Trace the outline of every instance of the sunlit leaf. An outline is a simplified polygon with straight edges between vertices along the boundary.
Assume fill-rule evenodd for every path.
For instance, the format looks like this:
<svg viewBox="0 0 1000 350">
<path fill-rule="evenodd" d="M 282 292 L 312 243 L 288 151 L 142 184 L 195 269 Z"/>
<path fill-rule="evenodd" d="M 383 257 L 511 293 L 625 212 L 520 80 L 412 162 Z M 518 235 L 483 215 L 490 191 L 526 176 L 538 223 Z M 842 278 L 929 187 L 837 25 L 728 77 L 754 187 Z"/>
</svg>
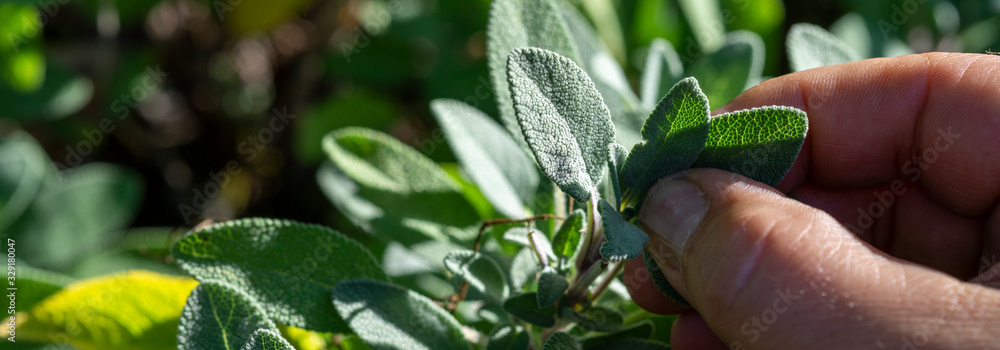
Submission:
<svg viewBox="0 0 1000 350">
<path fill-rule="evenodd" d="M 855 50 L 832 34 L 821 27 L 806 23 L 797 23 L 790 28 L 786 41 L 790 66 L 793 71 L 797 71 L 860 60 L 860 56 Z"/>
<path fill-rule="evenodd" d="M 193 290 L 188 298 L 179 324 L 177 341 L 179 350 L 217 349 L 231 350 L 242 349 L 247 342 L 256 342 L 250 338 L 260 328 L 277 333 L 276 325 L 269 319 L 267 314 L 254 298 L 236 287 L 224 282 L 206 279 Z"/>
</svg>

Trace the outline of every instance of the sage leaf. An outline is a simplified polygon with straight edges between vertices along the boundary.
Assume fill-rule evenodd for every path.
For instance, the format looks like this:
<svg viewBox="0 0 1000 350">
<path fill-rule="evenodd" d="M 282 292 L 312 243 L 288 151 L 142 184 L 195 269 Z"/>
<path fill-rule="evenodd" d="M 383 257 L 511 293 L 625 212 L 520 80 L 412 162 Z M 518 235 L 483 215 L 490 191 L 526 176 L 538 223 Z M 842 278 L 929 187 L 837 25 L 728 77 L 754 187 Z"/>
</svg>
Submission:
<svg viewBox="0 0 1000 350">
<path fill-rule="evenodd" d="M 648 235 L 643 231 L 634 225 L 625 221 L 611 205 L 606 200 L 600 200 L 600 212 L 605 236 L 607 240 L 603 242 L 600 248 L 600 252 L 602 257 L 610 261 L 619 261 L 631 259 L 637 257 L 641 254 L 643 248 L 649 239 Z"/>
<path fill-rule="evenodd" d="M 795 72 L 825 66 L 849 62 L 857 61 L 862 58 L 855 50 L 835 36 L 821 27 L 807 23 L 798 23 L 791 26 L 786 39 L 790 68 Z"/>
<path fill-rule="evenodd" d="M 398 241 L 407 246 L 430 239 L 463 244 L 470 243 L 475 238 L 479 215 L 463 194 L 460 186 L 438 165 L 416 150 L 383 133 L 364 128 L 343 128 L 328 134 L 324 140 L 324 149 L 342 176 L 331 168 L 322 169 L 317 175 L 320 186 L 337 207 L 345 209 L 347 214 L 353 214 L 352 221 L 365 231 L 376 235 L 384 241 Z"/>
<path fill-rule="evenodd" d="M 566 315 L 569 318 L 574 320 L 580 328 L 591 331 L 604 332 L 612 332 L 621 329 L 624 323 L 624 317 L 619 313 L 611 309 L 599 306 L 592 306 L 592 307 L 579 311 L 568 309 Z"/>
<path fill-rule="evenodd" d="M 543 345 L 542 350 L 582 350 L 582 349 L 578 341 L 566 332 L 556 332 L 549 337 Z"/>
<path fill-rule="evenodd" d="M 191 293 L 187 300 L 178 330 L 178 349 L 186 350 L 209 349 L 241 349 L 258 329 L 263 329 L 278 332 L 277 328 L 259 304 L 249 295 L 236 287 L 222 281 L 207 280 L 198 285 Z"/>
<path fill-rule="evenodd" d="M 181 268 L 199 280 L 219 280 L 227 282 L 244 291 L 261 304 L 271 318 L 282 324 L 319 331 L 330 332 L 344 330 L 345 324 L 337 318 L 329 299 L 329 290 L 340 281 L 356 278 L 388 279 L 367 248 L 335 231 L 325 227 L 282 220 L 251 218 L 218 223 L 189 233 L 174 245 L 172 253 Z"/>
<path fill-rule="evenodd" d="M 843 43 L 852 48 L 855 53 L 857 53 L 859 58 L 871 57 L 872 46 L 871 43 L 871 35 L 865 19 L 857 13 L 853 12 L 843 16 L 831 24 L 829 31 Z"/>
<path fill-rule="evenodd" d="M 525 203 L 532 202 L 539 183 L 538 173 L 532 159 L 528 157 L 505 129 L 477 109 L 455 100 L 439 99 L 431 102 L 431 109 L 442 128 L 452 150 L 465 171 L 499 213 L 512 218 L 520 218 L 525 216 Z"/>
<path fill-rule="evenodd" d="M 725 28 L 723 13 L 719 8 L 719 2 L 715 1 L 687 0 L 679 0 L 678 4 L 687 22 L 691 27 L 691 33 L 697 33 L 694 37 L 703 50 L 710 51 L 714 50 L 720 46 L 725 39 L 723 35 Z"/>
<path fill-rule="evenodd" d="M 511 286 L 513 289 L 518 291 L 522 290 L 526 283 L 534 280 L 535 273 L 539 270 L 539 262 L 534 251 L 530 248 L 524 248 L 517 253 L 512 260 L 509 273 Z"/>
<path fill-rule="evenodd" d="M 556 310 L 555 306 L 539 307 L 537 293 L 525 293 L 508 298 L 503 305 L 503 309 L 509 314 L 531 324 L 543 327 L 551 327 L 555 325 L 556 319 Z"/>
<path fill-rule="evenodd" d="M 27 210 L 40 191 L 48 175 L 48 166 L 49 160 L 45 152 L 33 137 L 26 132 L 16 131 L 0 140 L 0 232 L 6 232 L 6 228 L 12 224 Z"/>
<path fill-rule="evenodd" d="M 337 312 L 357 335 L 373 350 L 470 349 L 470 346 L 463 336 L 459 324 L 455 318 L 426 297 L 407 289 L 381 281 L 365 279 L 355 279 L 339 283 L 332 289 L 333 303 Z"/>
<path fill-rule="evenodd" d="M 507 324 L 498 326 L 493 329 L 490 334 L 486 350 L 520 350 L 527 349 L 530 341 L 529 334 L 518 327 L 514 325 Z"/>
<path fill-rule="evenodd" d="M 572 258 L 576 253 L 582 240 L 583 236 L 582 232 L 585 228 L 586 213 L 581 209 L 576 209 L 570 214 L 562 224 L 553 239 L 552 244 L 553 251 L 559 258 L 566 259 Z"/>
<path fill-rule="evenodd" d="M 664 176 L 689 168 L 698 158 L 699 154 L 703 151 L 709 131 L 709 101 L 700 89 L 698 81 L 693 78 L 686 78 L 676 84 L 658 104 L 647 120 L 642 132 L 644 141 L 634 146 L 621 170 L 621 186 L 627 190 L 625 197 L 642 195 L 654 183 Z"/>
<path fill-rule="evenodd" d="M 764 66 L 764 55 L 765 49 L 763 41 L 756 33 L 745 31 L 736 31 L 727 35 L 724 44 L 716 50 L 703 56 L 689 67 L 687 74 L 696 78 L 704 89 L 713 110 L 724 105 L 748 88 L 759 82 Z"/>
<path fill-rule="evenodd" d="M 73 282 L 71 277 L 56 273 L 32 267 L 24 263 L 17 262 L 16 269 L 16 287 L 18 292 L 16 301 L 15 310 L 19 312 L 32 310 L 33 306 L 44 300 L 48 297 L 60 291 Z"/>
<path fill-rule="evenodd" d="M 670 42 L 662 38 L 658 38 L 653 40 L 649 48 L 641 80 L 641 92 L 643 104 L 650 107 L 655 106 L 661 97 L 667 94 L 673 87 L 678 82 L 683 78 L 684 68 L 679 56 Z"/>
<path fill-rule="evenodd" d="M 643 254 L 643 261 L 646 268 L 650 274 L 655 287 L 672 301 L 682 306 L 691 306 L 691 304 L 673 288 L 665 276 L 662 270 L 652 257 L 651 253 L 648 249 L 644 249 Z"/>
<path fill-rule="evenodd" d="M 648 321 L 641 321 L 626 328 L 613 333 L 590 337 L 583 339 L 581 343 L 584 348 L 589 349 L 607 344 L 613 344 L 618 341 L 630 339 L 638 339 L 642 340 L 647 339 L 653 334 L 654 327 L 652 323 Z"/>
<path fill-rule="evenodd" d="M 538 47 L 553 51 L 575 60 L 578 54 L 565 22 L 560 15 L 560 8 L 554 0 L 497 0 L 492 2 L 487 29 L 487 61 L 500 115 L 500 119 L 517 141 L 523 144 L 524 140 L 514 108 L 508 79 L 508 57 L 512 50 L 522 47 Z"/>
<path fill-rule="evenodd" d="M 64 339 L 78 349 L 177 349 L 178 321 L 181 317 L 186 298 L 197 285 L 196 281 L 187 277 L 168 276 L 139 270 L 134 270 L 74 282 L 35 305 L 26 315 L 17 316 L 17 342 L 50 342 L 54 339 Z"/>
<path fill-rule="evenodd" d="M 560 297 L 565 293 L 569 286 L 569 283 L 564 276 L 560 274 L 550 267 L 546 267 L 541 273 L 538 280 L 537 299 L 538 307 L 543 308 L 553 306 Z"/>
<path fill-rule="evenodd" d="M 508 77 L 517 118 L 526 140 L 543 172 L 565 192 L 580 202 L 588 202 L 601 180 L 607 162 L 607 145 L 615 140 L 615 129 L 610 117 L 610 113 L 587 74 L 569 59 L 551 51 L 535 48 L 521 48 L 513 51 L 508 59 Z"/>
<path fill-rule="evenodd" d="M 267 329 L 259 329 L 252 334 L 248 342 L 244 346 L 241 350 L 295 350 L 295 348 L 287 341 L 278 334 L 271 330 Z"/>
<path fill-rule="evenodd" d="M 708 139 L 704 150 L 692 167 L 708 167 L 721 169 L 740 174 L 771 186 L 777 185 L 791 167 L 797 157 L 806 135 L 808 127 L 808 120 L 805 112 L 795 108 L 782 106 L 771 106 L 732 112 L 716 116 L 711 119 Z"/>
<path fill-rule="evenodd" d="M 444 266 L 452 273 L 456 276 L 469 283 L 470 287 L 488 297 L 499 305 L 509 295 L 509 287 L 503 272 L 497 263 L 492 259 L 480 253 L 469 250 L 461 250 L 450 253 L 444 260 Z"/>
<path fill-rule="evenodd" d="M 514 227 L 504 232 L 503 239 L 534 250 L 538 252 L 541 259 L 555 259 L 556 257 L 551 244 L 547 237 L 538 230 L 521 227 Z M 548 264 L 544 262 L 540 262 L 544 265 Z"/>
<path fill-rule="evenodd" d="M 652 340 L 644 339 L 623 339 L 606 343 L 587 348 L 589 350 L 616 350 L 620 349 L 639 350 L 670 350 L 671 348 L 669 345 Z"/>
<path fill-rule="evenodd" d="M 616 143 L 609 145 L 609 184 L 612 189 L 615 207 L 619 208 L 622 202 L 621 183 L 619 175 L 630 153 L 622 146 Z"/>
</svg>

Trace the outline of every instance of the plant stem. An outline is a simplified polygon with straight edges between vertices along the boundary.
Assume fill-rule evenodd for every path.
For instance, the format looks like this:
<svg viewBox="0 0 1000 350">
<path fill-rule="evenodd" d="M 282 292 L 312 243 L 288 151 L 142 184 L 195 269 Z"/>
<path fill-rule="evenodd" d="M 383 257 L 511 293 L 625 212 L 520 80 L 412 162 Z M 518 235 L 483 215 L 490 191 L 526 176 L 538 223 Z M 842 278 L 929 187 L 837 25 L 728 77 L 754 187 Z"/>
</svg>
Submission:
<svg viewBox="0 0 1000 350">
<path fill-rule="evenodd" d="M 615 266 L 593 293 L 591 294 L 590 299 L 595 302 L 608 287 L 617 276 L 624 267 L 624 262 L 615 263 Z"/>
</svg>

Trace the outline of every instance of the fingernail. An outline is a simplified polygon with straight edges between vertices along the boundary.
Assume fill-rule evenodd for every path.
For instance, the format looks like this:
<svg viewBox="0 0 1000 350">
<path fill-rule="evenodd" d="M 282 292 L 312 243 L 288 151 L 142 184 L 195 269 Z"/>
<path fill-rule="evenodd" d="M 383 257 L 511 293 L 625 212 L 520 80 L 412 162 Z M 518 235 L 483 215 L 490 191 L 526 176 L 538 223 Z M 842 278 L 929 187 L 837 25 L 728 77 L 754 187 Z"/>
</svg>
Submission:
<svg viewBox="0 0 1000 350">
<path fill-rule="evenodd" d="M 664 179 L 653 185 L 647 194 L 640 210 L 638 218 L 644 230 L 654 238 L 659 240 L 660 252 L 653 251 L 653 257 L 680 270 L 682 252 L 691 235 L 708 210 L 708 204 L 703 193 L 685 174 L 681 173 Z"/>
</svg>

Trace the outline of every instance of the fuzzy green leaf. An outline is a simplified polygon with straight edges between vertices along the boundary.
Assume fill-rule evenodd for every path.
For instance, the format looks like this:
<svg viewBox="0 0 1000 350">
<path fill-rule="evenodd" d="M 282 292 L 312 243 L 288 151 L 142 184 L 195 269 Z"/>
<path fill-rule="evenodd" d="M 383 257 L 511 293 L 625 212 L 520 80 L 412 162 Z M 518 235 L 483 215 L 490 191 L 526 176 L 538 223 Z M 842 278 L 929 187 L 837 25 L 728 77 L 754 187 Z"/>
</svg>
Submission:
<svg viewBox="0 0 1000 350">
<path fill-rule="evenodd" d="M 539 262 L 534 251 L 530 248 L 523 248 L 515 255 L 511 263 L 509 273 L 511 286 L 515 290 L 521 290 L 526 283 L 533 280 L 536 272 L 539 270 Z"/>
<path fill-rule="evenodd" d="M 465 281 L 469 282 L 470 287 L 483 294 L 491 298 L 495 302 L 500 303 L 507 298 L 509 291 L 508 284 L 503 272 L 497 263 L 489 257 L 470 250 L 463 250 L 450 253 L 444 260 L 444 265 L 451 273 Z"/>
<path fill-rule="evenodd" d="M 564 276 L 560 274 L 550 267 L 546 267 L 541 273 L 538 280 L 537 299 L 538 306 L 542 308 L 548 307 L 554 305 L 557 300 L 565 293 L 569 286 L 569 283 Z"/>
<path fill-rule="evenodd" d="M 501 120 L 517 141 L 524 141 L 514 108 L 508 79 L 508 57 L 512 50 L 522 47 L 538 47 L 553 51 L 576 60 L 577 53 L 566 24 L 560 15 L 560 8 L 554 0 L 497 0 L 492 2 L 487 29 L 487 59 Z"/>
<path fill-rule="evenodd" d="M 30 206 L 32 202 L 41 190 L 48 174 L 47 167 L 49 160 L 41 146 L 26 132 L 16 131 L 0 140 L 0 232 L 6 232 L 6 228 L 15 222 Z"/>
<path fill-rule="evenodd" d="M 485 350 L 520 350 L 527 349 L 530 341 L 529 334 L 518 327 L 517 326 L 508 324 L 498 326 L 492 330 L 489 337 L 489 341 Z"/>
<path fill-rule="evenodd" d="M 608 108 L 604 104 L 600 95 L 585 72 L 569 59 L 551 51 L 535 48 L 521 48 L 513 51 L 508 59 L 508 77 L 517 118 L 526 140 L 543 172 L 565 192 L 580 202 L 589 201 L 601 179 L 607 163 L 607 145 L 615 141 L 615 131 Z"/>
<path fill-rule="evenodd" d="M 640 321 L 639 323 L 631 325 L 627 328 L 617 331 L 613 333 L 596 336 L 586 338 L 581 341 L 584 348 L 589 349 L 611 343 L 627 339 L 648 339 L 653 333 L 654 328 L 652 323 L 648 321 Z"/>
<path fill-rule="evenodd" d="M 805 112 L 791 107 L 771 106 L 731 112 L 713 117 L 710 122 L 709 136 L 704 150 L 692 167 L 711 167 L 725 170 L 743 175 L 771 186 L 777 185 L 795 161 L 802 146 L 808 129 L 808 121 Z"/>
<path fill-rule="evenodd" d="M 728 35 L 725 42 L 719 49 L 704 56 L 689 67 L 688 74 L 697 78 L 707 95 L 712 110 L 724 105 L 748 88 L 759 82 L 764 66 L 764 53 L 765 49 L 763 41 L 756 33 L 745 31 L 736 31 Z"/>
<path fill-rule="evenodd" d="M 368 346 L 375 350 L 462 349 L 471 349 L 464 337 L 455 318 L 436 305 L 433 301 L 417 293 L 389 283 L 365 279 L 357 279 L 338 283 L 333 289 L 333 303 L 337 312 Z"/>
<path fill-rule="evenodd" d="M 468 244 L 475 238 L 479 215 L 463 194 L 459 184 L 448 175 L 441 167 L 416 150 L 383 133 L 368 129 L 356 128 L 344 128 L 328 134 L 324 141 L 324 149 L 336 167 L 324 167 L 317 175 L 320 186 L 339 209 L 343 210 L 355 224 L 387 241 L 399 241 L 406 246 L 429 239 Z"/>
<path fill-rule="evenodd" d="M 582 350 L 582 349 L 578 341 L 573 337 L 567 333 L 563 332 L 555 332 L 544 344 L 541 350 Z"/>
<path fill-rule="evenodd" d="M 791 26 L 786 39 L 786 44 L 790 66 L 793 71 L 800 71 L 825 66 L 861 60 L 860 55 L 851 47 L 832 34 L 821 27 L 807 23 L 798 23 Z"/>
<path fill-rule="evenodd" d="M 29 311 L 35 305 L 61 290 L 74 281 L 71 277 L 48 271 L 31 267 L 24 263 L 18 262 L 16 266 L 16 278 L 14 286 L 18 290 L 15 308 L 16 311 Z"/>
<path fill-rule="evenodd" d="M 634 225 L 625 221 L 619 214 L 617 210 L 606 201 L 602 199 L 600 202 L 600 210 L 606 241 L 601 244 L 600 251 L 601 255 L 606 259 L 612 261 L 621 261 L 631 259 L 637 257 L 641 254 L 643 248 L 649 239 L 648 235 L 643 231 Z"/>
<path fill-rule="evenodd" d="M 538 298 L 535 293 L 524 293 L 507 299 L 503 304 L 503 308 L 507 313 L 524 321 L 542 327 L 551 327 L 555 325 L 556 319 L 556 310 L 555 305 L 543 308 L 539 307 Z"/>
<path fill-rule="evenodd" d="M 522 227 L 515 227 L 505 231 L 503 238 L 504 240 L 515 243 L 522 246 L 537 250 L 539 252 L 544 255 L 543 258 L 550 259 L 555 259 L 556 257 L 551 244 L 547 237 L 539 231 L 534 229 L 529 229 Z"/>
<path fill-rule="evenodd" d="M 581 209 L 575 209 L 566 219 L 560 227 L 553 239 L 552 244 L 553 250 L 556 255 L 563 258 L 572 258 L 578 249 L 583 237 L 582 232 L 586 225 L 586 213 Z"/>
<path fill-rule="evenodd" d="M 645 65 L 643 69 L 641 91 L 643 104 L 649 106 L 653 106 L 665 95 L 673 88 L 673 86 L 683 78 L 684 68 L 682 63 L 672 44 L 668 41 L 661 38 L 657 38 L 651 43 Z"/>
<path fill-rule="evenodd" d="M 251 218 L 220 223 L 189 233 L 174 245 L 172 254 L 183 269 L 200 280 L 219 280 L 227 282 L 244 291 L 261 303 L 271 318 L 280 323 L 297 327 L 329 332 L 344 330 L 344 323 L 337 318 L 329 299 L 329 290 L 340 281 L 355 278 L 387 279 L 370 252 L 358 243 L 327 227 L 282 220 Z"/>
<path fill-rule="evenodd" d="M 630 153 L 623 146 L 613 142 L 609 147 L 609 184 L 612 189 L 615 207 L 618 208 L 621 206 L 622 199 L 620 173 L 624 166 Z"/>
<path fill-rule="evenodd" d="M 251 336 L 248 342 L 244 346 L 241 350 L 295 350 L 295 348 L 287 341 L 278 334 L 271 330 L 267 329 L 257 329 Z"/>
<path fill-rule="evenodd" d="M 642 133 L 644 141 L 634 146 L 621 170 L 621 184 L 630 195 L 641 195 L 654 183 L 664 176 L 690 167 L 704 148 L 709 129 L 709 103 L 699 86 L 698 81 L 693 78 L 686 78 L 675 85 L 659 103 L 647 120 Z"/>
<path fill-rule="evenodd" d="M 191 293 L 187 300 L 178 330 L 178 348 L 183 350 L 190 349 L 224 349 L 229 350 L 242 349 L 259 328 L 278 332 L 276 325 L 269 319 L 267 314 L 257 302 L 249 295 L 236 287 L 221 281 L 208 280 L 201 283 Z"/>
<path fill-rule="evenodd" d="M 651 253 L 648 249 L 644 249 L 643 254 L 643 261 L 646 268 L 650 274 L 654 284 L 657 289 L 671 300 L 679 305 L 686 306 L 691 306 L 689 302 L 678 293 L 676 289 L 672 287 L 659 266 L 652 257 Z"/>
<path fill-rule="evenodd" d="M 485 196 L 501 214 L 513 218 L 519 218 L 525 215 L 525 203 L 532 201 L 539 184 L 539 177 L 535 166 L 532 161 L 504 128 L 498 125 L 488 116 L 477 109 L 455 100 L 439 99 L 431 102 L 431 108 L 459 162 Z"/>
</svg>

